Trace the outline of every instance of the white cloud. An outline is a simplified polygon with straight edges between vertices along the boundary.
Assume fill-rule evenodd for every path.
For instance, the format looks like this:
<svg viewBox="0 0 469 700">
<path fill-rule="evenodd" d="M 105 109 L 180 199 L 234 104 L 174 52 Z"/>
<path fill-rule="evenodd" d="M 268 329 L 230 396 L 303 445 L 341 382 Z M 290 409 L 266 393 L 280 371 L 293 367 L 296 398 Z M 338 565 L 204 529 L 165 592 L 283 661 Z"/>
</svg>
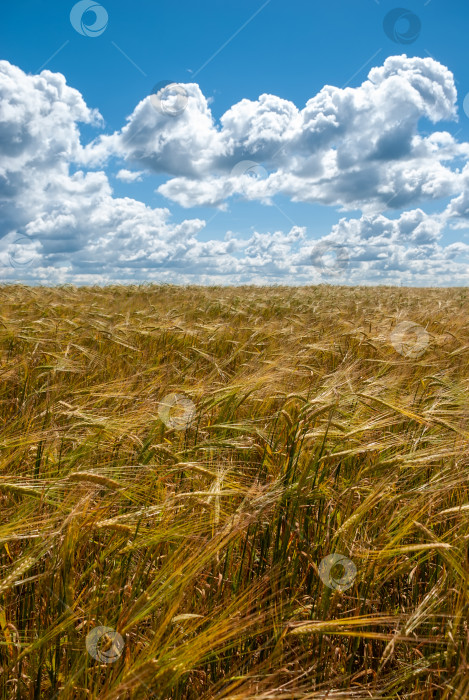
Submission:
<svg viewBox="0 0 469 700">
<path fill-rule="evenodd" d="M 293 200 L 338 206 L 350 210 L 360 208 L 370 212 L 415 205 L 419 202 L 457 194 L 460 187 L 460 174 L 450 166 L 453 160 L 469 155 L 469 144 L 458 144 L 448 132 L 436 132 L 427 137 L 418 134 L 419 121 L 424 117 L 433 122 L 456 119 L 456 93 L 452 73 L 433 59 L 393 56 L 371 71 L 360 87 L 342 89 L 327 85 L 300 110 L 293 103 L 273 95 L 262 95 L 255 101 L 244 99 L 234 105 L 215 123 L 206 100 L 196 84 L 185 85 L 189 97 L 186 109 L 178 118 L 163 115 L 153 108 L 149 97 L 138 104 L 122 131 L 104 137 L 90 147 L 87 154 L 90 159 L 101 159 L 114 154 L 158 174 L 164 173 L 170 178 L 158 188 L 161 194 L 185 207 L 200 205 L 219 205 L 236 193 L 265 202 L 277 194 L 284 194 Z M 261 181 L 233 176 L 232 167 L 241 160 L 252 160 L 263 164 L 270 176 Z"/>
<path fill-rule="evenodd" d="M 44 71 L 38 76 L 30 76 L 3 60 L 0 66 L 0 259 L 4 279 L 38 278 L 44 281 L 58 281 L 96 274 L 103 279 L 119 279 L 123 266 L 135 274 L 140 268 L 156 266 L 163 261 L 169 262 L 188 250 L 204 223 L 200 219 L 185 220 L 178 224 L 170 222 L 170 212 L 166 209 L 153 209 L 134 199 L 113 197 L 106 172 L 74 170 L 87 159 L 80 141 L 79 123 L 100 125 L 102 121 L 98 112 L 88 108 L 79 92 L 67 86 L 64 76 Z M 121 178 L 129 180 L 129 171 L 120 171 Z"/>
<path fill-rule="evenodd" d="M 116 175 L 116 178 L 123 182 L 128 183 L 134 182 L 142 180 L 143 172 L 139 171 L 131 171 L 127 169 L 120 169 Z"/>
<path fill-rule="evenodd" d="M 434 122 L 454 118 L 456 95 L 451 72 L 431 59 L 388 58 L 383 66 L 371 70 L 367 80 L 358 88 L 325 87 L 300 110 L 293 103 L 272 95 L 262 95 L 257 101 L 243 100 L 230 108 L 216 125 L 207 101 L 196 84 L 187 85 L 187 108 L 177 118 L 157 111 L 148 97 L 139 103 L 121 131 L 82 145 L 79 123 L 103 127 L 100 113 L 87 107 L 80 93 L 67 85 L 64 77 L 47 71 L 32 77 L 6 61 L 0 62 L 0 259 L 4 279 L 38 280 L 46 283 L 72 281 L 77 283 L 145 280 L 207 283 L 280 282 L 292 284 L 326 281 L 466 284 L 469 246 L 461 242 L 445 246 L 441 242 L 445 228 L 469 227 L 469 166 L 455 167 L 469 158 L 469 144 L 459 144 L 446 130 L 424 136 L 417 132 L 422 116 Z M 175 222 L 168 208 L 153 208 L 130 197 L 115 198 L 105 169 L 109 159 L 118 156 L 126 166 L 115 175 L 123 183 L 138 181 L 145 174 L 166 174 L 169 178 L 158 191 L 186 207 L 205 203 L 226 208 L 229 198 L 237 195 L 269 204 L 277 193 L 293 200 L 341 206 L 344 210 L 361 209 L 364 215 L 352 219 L 342 218 L 321 241 L 320 255 L 306 228 L 294 226 L 288 231 L 263 231 L 256 225 L 249 237 L 230 230 L 222 240 L 198 240 L 205 223 L 197 217 Z M 319 262 L 329 251 L 339 251 L 339 277 L 330 276 Z M 426 214 L 418 202 L 449 197 L 451 201 L 440 214 Z M 266 173 L 235 168 L 242 161 L 263 162 Z M 384 213 L 391 208 L 409 209 L 395 218 Z"/>
</svg>

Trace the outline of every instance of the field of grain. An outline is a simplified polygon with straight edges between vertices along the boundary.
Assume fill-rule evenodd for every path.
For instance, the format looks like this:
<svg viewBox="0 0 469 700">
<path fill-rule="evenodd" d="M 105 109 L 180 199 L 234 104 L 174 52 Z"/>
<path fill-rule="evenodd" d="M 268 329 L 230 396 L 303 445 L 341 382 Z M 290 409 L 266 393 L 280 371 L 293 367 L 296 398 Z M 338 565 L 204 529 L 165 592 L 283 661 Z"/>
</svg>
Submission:
<svg viewBox="0 0 469 700">
<path fill-rule="evenodd" d="M 188 288 L 151 286 L 95 288 L 1 286 L 0 309 L 0 692 L 2 698 L 157 698 L 168 699 L 255 698 L 469 698 L 468 664 L 469 430 L 469 290 L 329 287 L 291 288 Z M 425 343 L 396 346 L 393 330 L 405 321 L 420 324 Z M 325 572 L 333 554 L 346 558 Z M 171 409 L 173 394 L 184 398 Z"/>
</svg>

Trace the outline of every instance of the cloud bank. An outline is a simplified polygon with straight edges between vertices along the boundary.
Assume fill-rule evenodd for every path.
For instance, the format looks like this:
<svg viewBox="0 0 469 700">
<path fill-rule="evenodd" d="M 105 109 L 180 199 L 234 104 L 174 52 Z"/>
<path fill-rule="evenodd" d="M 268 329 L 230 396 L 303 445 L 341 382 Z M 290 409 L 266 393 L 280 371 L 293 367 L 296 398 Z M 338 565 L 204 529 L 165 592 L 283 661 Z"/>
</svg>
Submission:
<svg viewBox="0 0 469 700">
<path fill-rule="evenodd" d="M 121 130 L 82 144 L 81 124 L 104 130 L 103 119 L 62 76 L 45 70 L 39 75 L 29 75 L 4 60 L 0 64 L 0 260 L 3 278 L 58 282 L 159 281 L 213 283 L 255 282 L 314 283 L 327 279 L 354 283 L 467 284 L 467 244 L 460 242 L 442 246 L 443 232 L 469 228 L 469 143 L 459 143 L 447 130 L 422 129 L 422 125 L 457 120 L 455 87 L 452 72 L 432 59 L 394 56 L 371 70 L 366 80 L 356 88 L 325 87 L 301 108 L 277 96 L 264 94 L 254 101 L 243 99 L 228 110 L 217 123 L 198 84 L 184 85 L 185 107 L 175 115 L 156 108 L 150 95 L 138 104 Z M 252 231 L 249 237 L 230 230 L 209 241 L 198 240 L 206 222 L 196 217 L 175 222 L 169 208 L 153 208 L 131 197 L 115 197 L 109 179 L 116 162 L 120 165 L 113 177 L 128 185 L 153 176 L 166 177 L 156 190 L 168 200 L 188 209 L 195 206 L 234 207 L 240 197 L 269 205 L 278 194 L 293 201 L 333 206 L 345 213 L 361 211 L 359 218 L 341 218 L 319 242 L 303 227 L 293 225 L 288 231 Z M 426 204 L 440 202 L 439 213 L 425 213 Z"/>
</svg>

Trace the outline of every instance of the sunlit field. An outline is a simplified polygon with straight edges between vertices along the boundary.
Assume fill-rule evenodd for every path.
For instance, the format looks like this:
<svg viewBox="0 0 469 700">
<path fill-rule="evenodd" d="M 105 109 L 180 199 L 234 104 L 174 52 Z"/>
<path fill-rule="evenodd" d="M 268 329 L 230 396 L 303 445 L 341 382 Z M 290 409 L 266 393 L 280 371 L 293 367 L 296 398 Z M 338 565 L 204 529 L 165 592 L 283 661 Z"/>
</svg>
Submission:
<svg viewBox="0 0 469 700">
<path fill-rule="evenodd" d="M 469 698 L 468 662 L 469 432 L 469 289 L 319 288 L 183 288 L 179 287 L 37 288 L 3 285 L 0 289 L 1 396 L 0 449 L 0 685 L 2 698 L 170 699 L 253 698 Z M 405 323 L 419 324 L 404 337 L 395 331 Z"/>
</svg>

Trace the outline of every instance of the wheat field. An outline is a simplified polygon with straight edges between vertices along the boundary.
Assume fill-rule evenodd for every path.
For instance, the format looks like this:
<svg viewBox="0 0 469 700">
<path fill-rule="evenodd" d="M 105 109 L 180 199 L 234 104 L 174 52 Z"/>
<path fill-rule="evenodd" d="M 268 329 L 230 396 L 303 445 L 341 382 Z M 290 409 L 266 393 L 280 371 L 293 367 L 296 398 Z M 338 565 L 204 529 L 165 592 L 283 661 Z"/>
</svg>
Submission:
<svg viewBox="0 0 469 700">
<path fill-rule="evenodd" d="M 134 286 L 45 288 L 0 286 L 1 412 L 0 459 L 0 685 L 2 698 L 146 698 L 176 699 L 247 698 L 458 698 L 468 698 L 469 444 L 469 291 L 465 289 L 414 289 L 322 286 L 301 288 Z M 396 342 L 395 329 L 405 322 L 418 324 L 417 341 Z"/>
</svg>

